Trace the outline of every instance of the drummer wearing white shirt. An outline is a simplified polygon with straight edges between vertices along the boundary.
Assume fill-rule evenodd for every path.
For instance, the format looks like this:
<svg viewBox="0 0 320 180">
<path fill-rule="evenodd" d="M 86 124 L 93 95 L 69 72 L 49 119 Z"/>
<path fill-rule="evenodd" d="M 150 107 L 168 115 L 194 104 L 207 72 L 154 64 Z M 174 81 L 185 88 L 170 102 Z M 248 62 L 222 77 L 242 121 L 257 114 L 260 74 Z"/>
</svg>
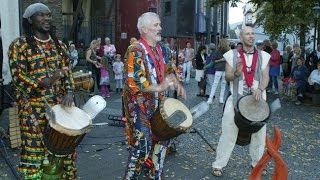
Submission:
<svg viewBox="0 0 320 180">
<path fill-rule="evenodd" d="M 243 49 L 238 52 L 235 50 L 230 50 L 223 55 L 227 62 L 225 72 L 227 81 L 230 81 L 230 90 L 232 94 L 227 99 L 222 119 L 222 133 L 218 145 L 216 159 L 212 166 L 212 174 L 215 176 L 222 176 L 223 174 L 222 168 L 226 167 L 236 142 L 239 130 L 234 121 L 235 112 L 234 111 L 234 103 L 233 98 L 237 98 L 237 100 L 242 96 L 252 93 L 258 102 L 261 98 L 266 100 L 266 94 L 265 90 L 269 81 L 269 64 L 270 55 L 263 51 L 259 51 L 254 48 L 255 34 L 252 27 L 246 26 L 241 31 L 240 38 L 243 44 Z M 266 133 L 266 124 L 259 131 L 251 135 L 251 141 L 249 149 L 251 158 L 252 159 L 251 166 L 254 167 L 260 159 L 264 152 Z M 234 95 L 234 88 L 238 89 L 238 93 Z M 250 79 L 250 73 L 256 74 Z M 238 82 L 238 84 L 234 84 L 234 82 Z M 238 57 L 234 57 L 235 54 Z M 242 67 L 248 67 L 245 69 Z"/>
</svg>

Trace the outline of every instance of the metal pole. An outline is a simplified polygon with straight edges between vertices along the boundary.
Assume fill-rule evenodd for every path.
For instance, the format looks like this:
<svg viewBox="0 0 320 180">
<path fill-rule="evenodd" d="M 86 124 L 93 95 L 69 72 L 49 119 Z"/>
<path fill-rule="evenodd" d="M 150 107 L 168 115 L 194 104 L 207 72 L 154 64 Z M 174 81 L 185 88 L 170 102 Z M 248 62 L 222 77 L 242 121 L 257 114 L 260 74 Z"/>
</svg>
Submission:
<svg viewBox="0 0 320 180">
<path fill-rule="evenodd" d="M 320 24 L 318 23 L 319 15 L 318 13 L 317 15 L 317 20 L 316 18 L 317 25 L 316 36 L 317 34 L 316 38 L 317 36 L 316 41 L 316 47 L 317 49 L 317 45 L 319 44 L 320 39 L 319 32 L 319 28 Z"/>
<path fill-rule="evenodd" d="M 208 146 L 215 152 L 216 150 L 205 138 L 199 131 L 199 130 L 194 127 L 192 129 L 197 133 Z"/>
<path fill-rule="evenodd" d="M 316 38 L 317 24 L 317 19 L 315 19 L 314 33 L 313 45 L 313 49 L 315 52 L 316 42 Z"/>
<path fill-rule="evenodd" d="M 178 59 L 179 55 L 179 48 L 180 50 L 179 42 L 179 38 L 175 38 L 174 37 L 175 41 L 176 47 L 175 45 L 176 49 L 176 52 L 175 57 L 176 55 L 175 59 L 176 58 L 175 62 L 176 66 L 177 69 L 179 65 Z M 177 91 L 175 90 L 174 94 L 174 98 L 177 99 Z"/>
</svg>

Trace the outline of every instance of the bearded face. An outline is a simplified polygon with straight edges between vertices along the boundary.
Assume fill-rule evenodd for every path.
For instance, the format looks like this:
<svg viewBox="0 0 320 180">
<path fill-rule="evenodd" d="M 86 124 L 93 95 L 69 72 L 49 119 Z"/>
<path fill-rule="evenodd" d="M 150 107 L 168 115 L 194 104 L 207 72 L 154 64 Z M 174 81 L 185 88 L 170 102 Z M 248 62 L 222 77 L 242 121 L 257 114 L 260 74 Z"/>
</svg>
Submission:
<svg viewBox="0 0 320 180">
<path fill-rule="evenodd" d="M 152 17 L 151 21 L 149 22 L 152 22 L 149 26 L 145 28 L 146 30 L 146 36 L 150 39 L 151 39 L 156 42 L 162 41 L 161 40 L 161 31 L 162 29 L 160 25 L 160 19 L 155 17 Z"/>
</svg>

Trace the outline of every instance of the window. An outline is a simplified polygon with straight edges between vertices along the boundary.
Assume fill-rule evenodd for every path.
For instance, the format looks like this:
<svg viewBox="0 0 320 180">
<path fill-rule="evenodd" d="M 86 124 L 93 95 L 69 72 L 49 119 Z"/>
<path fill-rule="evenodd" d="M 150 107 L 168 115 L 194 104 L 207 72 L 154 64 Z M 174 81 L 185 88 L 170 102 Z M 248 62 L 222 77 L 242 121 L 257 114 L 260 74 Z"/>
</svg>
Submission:
<svg viewBox="0 0 320 180">
<path fill-rule="evenodd" d="M 151 7 L 150 9 L 149 7 L 149 12 L 152 12 L 157 13 L 157 8 L 155 8 Z"/>
<path fill-rule="evenodd" d="M 165 1 L 164 8 L 164 15 L 171 15 L 171 1 L 167 1 L 166 3 Z"/>
</svg>

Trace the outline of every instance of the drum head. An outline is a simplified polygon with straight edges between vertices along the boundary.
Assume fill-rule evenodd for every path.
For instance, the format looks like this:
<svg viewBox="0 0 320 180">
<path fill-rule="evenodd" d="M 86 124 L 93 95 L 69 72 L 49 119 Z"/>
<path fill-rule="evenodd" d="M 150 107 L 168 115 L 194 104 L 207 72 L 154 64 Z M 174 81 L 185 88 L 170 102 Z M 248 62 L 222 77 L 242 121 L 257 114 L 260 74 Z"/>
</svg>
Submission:
<svg viewBox="0 0 320 180">
<path fill-rule="evenodd" d="M 83 134 L 83 129 L 87 128 L 88 126 L 92 124 L 92 121 L 90 117 L 87 113 L 80 109 L 76 107 L 63 107 L 63 106 L 59 104 L 54 106 L 53 105 L 52 109 L 55 115 L 55 121 L 51 121 L 49 118 L 49 123 L 51 127 L 60 132 L 71 136 L 75 136 Z"/>
<path fill-rule="evenodd" d="M 243 96 L 243 97 L 239 99 L 237 106 L 239 111 L 243 117 L 250 121 L 256 122 L 260 122 L 265 120 L 269 117 L 270 113 L 270 109 L 269 106 L 265 100 L 261 99 L 260 101 L 256 101 L 253 95 L 246 95 L 248 96 Z"/>
<path fill-rule="evenodd" d="M 162 112 L 166 117 L 175 116 L 173 115 L 180 116 L 183 112 L 183 119 L 179 119 L 179 121 L 177 122 L 168 122 L 168 124 L 171 124 L 176 125 L 180 128 L 183 129 L 187 129 L 191 127 L 192 123 L 192 115 L 188 108 L 180 101 L 176 99 L 172 98 L 166 98 L 163 103 Z M 174 117 L 173 119 L 175 119 Z M 180 122 L 181 121 L 183 122 Z"/>
</svg>

